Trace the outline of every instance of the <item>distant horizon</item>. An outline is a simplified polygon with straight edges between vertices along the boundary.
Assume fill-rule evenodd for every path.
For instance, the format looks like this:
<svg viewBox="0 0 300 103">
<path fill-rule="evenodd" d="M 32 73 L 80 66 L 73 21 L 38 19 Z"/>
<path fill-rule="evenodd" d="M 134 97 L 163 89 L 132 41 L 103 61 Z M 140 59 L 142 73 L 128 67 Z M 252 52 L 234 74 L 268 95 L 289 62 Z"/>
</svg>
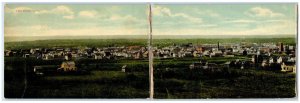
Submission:
<svg viewBox="0 0 300 103">
<path fill-rule="evenodd" d="M 96 35 L 78 36 L 65 36 L 59 35 L 61 36 L 4 36 L 4 41 L 7 42 L 29 41 L 44 40 L 61 40 L 65 39 L 67 40 L 76 39 L 74 40 L 83 39 L 148 39 L 148 35 Z M 218 39 L 225 38 L 223 39 L 238 38 L 242 38 L 240 39 L 247 38 L 296 38 L 296 35 L 290 34 L 285 34 L 283 35 L 153 35 L 153 39 Z"/>
<path fill-rule="evenodd" d="M 298 34 L 255 34 L 251 35 L 237 34 L 208 34 L 210 35 L 204 34 L 173 34 L 175 35 L 169 34 L 154 34 L 152 33 L 153 36 L 295 36 Z M 97 36 L 148 36 L 148 34 L 131 34 L 121 35 L 123 34 L 117 35 L 111 35 L 107 34 L 109 35 L 48 35 L 50 36 L 46 35 L 35 35 L 31 36 L 21 35 L 14 36 L 16 35 L 10 36 L 12 35 L 2 35 L 5 37 L 67 37 L 65 36 L 72 37 L 80 37 Z"/>
</svg>

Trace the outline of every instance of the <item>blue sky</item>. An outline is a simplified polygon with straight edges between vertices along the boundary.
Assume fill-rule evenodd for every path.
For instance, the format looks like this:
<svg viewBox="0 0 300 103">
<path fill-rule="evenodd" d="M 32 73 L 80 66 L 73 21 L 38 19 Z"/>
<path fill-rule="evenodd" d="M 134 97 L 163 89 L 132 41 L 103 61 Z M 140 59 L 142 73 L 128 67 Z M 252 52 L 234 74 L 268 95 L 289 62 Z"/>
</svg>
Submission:
<svg viewBox="0 0 300 103">
<path fill-rule="evenodd" d="M 31 5 L 27 4 L 6 4 L 5 7 L 4 24 L 5 36 L 75 36 L 98 35 L 148 35 L 148 23 L 147 19 L 148 5 L 142 4 L 133 4 L 135 5 L 125 4 L 120 5 L 88 4 L 83 5 L 77 4 L 67 4 L 63 5 L 53 4 L 35 4 Z M 153 35 L 296 35 L 296 4 L 251 4 L 171 4 L 154 4 L 153 9 Z"/>
</svg>

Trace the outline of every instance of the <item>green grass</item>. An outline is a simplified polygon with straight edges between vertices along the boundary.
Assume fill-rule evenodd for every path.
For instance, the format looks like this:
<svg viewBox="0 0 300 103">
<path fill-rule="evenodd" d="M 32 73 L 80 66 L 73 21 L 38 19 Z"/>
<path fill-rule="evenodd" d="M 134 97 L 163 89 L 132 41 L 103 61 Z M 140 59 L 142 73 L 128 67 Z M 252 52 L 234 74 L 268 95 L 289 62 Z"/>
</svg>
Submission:
<svg viewBox="0 0 300 103">
<path fill-rule="evenodd" d="M 138 77 L 144 77 L 146 74 L 138 73 L 132 73 L 130 74 L 119 71 L 92 71 L 91 75 L 70 75 L 52 76 L 40 77 L 40 79 L 33 81 L 26 94 L 26 98 L 147 98 L 147 90 L 143 87 L 139 88 L 135 86 L 139 84 L 131 84 L 140 81 L 131 80 L 129 75 L 134 75 Z"/>
<path fill-rule="evenodd" d="M 187 71 L 187 65 L 197 59 L 189 58 L 183 59 L 164 59 L 164 64 L 156 65 L 154 69 L 158 68 L 174 66 L 183 69 L 178 71 L 168 71 L 162 72 L 163 76 L 158 75 L 159 72 L 155 72 L 155 98 L 290 98 L 295 96 L 295 74 L 285 73 L 254 69 L 255 68 L 242 70 L 230 68 L 228 71 L 224 71 L 220 73 L 212 73 L 206 74 L 199 71 Z M 144 72 L 134 72 L 134 71 L 125 73 L 120 71 L 110 70 L 101 70 L 95 69 L 91 71 L 91 74 L 85 75 L 60 75 L 40 77 L 30 80 L 27 91 L 24 98 L 148 98 L 148 73 L 147 64 L 146 67 Z M 14 71 L 21 71 L 22 67 L 9 67 L 13 69 L 5 69 L 5 77 L 10 79 L 15 78 L 14 80 L 5 80 L 5 97 L 14 98 L 12 97 L 19 98 L 23 87 L 22 75 L 13 75 L 19 72 L 12 72 Z M 147 61 L 136 61 L 130 65 L 133 67 L 138 68 Z M 5 59 L 8 60 L 12 60 L 9 65 L 15 64 L 13 60 L 19 60 L 17 59 Z M 131 62 L 131 60 L 116 63 L 116 64 L 121 63 L 122 64 Z M 213 60 L 218 60 L 218 58 L 206 58 Z M 225 58 L 229 60 L 235 58 Z M 221 76 L 225 73 L 225 76 Z"/>
<path fill-rule="evenodd" d="M 99 80 L 106 79 L 123 78 L 125 78 L 126 74 L 126 73 L 119 71 L 92 71 L 90 75 L 68 75 L 52 76 L 48 76 L 44 78 L 44 80 L 49 81 L 63 81 L 61 82 L 70 81 L 87 82 L 95 82 Z"/>
</svg>

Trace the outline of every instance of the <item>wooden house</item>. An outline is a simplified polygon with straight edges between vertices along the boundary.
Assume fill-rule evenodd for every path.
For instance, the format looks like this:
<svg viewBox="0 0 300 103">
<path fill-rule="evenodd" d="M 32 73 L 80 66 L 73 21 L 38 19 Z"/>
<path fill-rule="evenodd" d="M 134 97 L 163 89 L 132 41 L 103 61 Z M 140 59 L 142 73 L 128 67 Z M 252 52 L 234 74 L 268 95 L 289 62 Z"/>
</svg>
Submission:
<svg viewBox="0 0 300 103">
<path fill-rule="evenodd" d="M 77 67 L 75 66 L 75 62 L 73 61 L 64 61 L 61 65 L 61 67 L 57 69 L 59 70 L 57 71 L 62 71 L 66 72 L 73 71 L 77 71 Z"/>
</svg>

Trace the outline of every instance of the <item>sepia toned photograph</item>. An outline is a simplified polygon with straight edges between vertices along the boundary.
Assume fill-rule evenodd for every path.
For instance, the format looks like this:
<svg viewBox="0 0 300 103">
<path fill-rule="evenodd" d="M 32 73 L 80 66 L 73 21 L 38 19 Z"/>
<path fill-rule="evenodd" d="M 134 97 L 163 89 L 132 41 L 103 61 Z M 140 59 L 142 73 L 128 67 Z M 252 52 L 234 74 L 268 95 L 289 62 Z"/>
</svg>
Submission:
<svg viewBox="0 0 300 103">
<path fill-rule="evenodd" d="M 144 100 L 151 99 L 157 100 L 182 99 L 292 99 L 297 98 L 297 65 L 298 3 L 175 3 L 111 3 L 107 4 L 102 3 L 4 3 L 4 11 L 4 71 L 4 99 L 140 99 Z"/>
</svg>

